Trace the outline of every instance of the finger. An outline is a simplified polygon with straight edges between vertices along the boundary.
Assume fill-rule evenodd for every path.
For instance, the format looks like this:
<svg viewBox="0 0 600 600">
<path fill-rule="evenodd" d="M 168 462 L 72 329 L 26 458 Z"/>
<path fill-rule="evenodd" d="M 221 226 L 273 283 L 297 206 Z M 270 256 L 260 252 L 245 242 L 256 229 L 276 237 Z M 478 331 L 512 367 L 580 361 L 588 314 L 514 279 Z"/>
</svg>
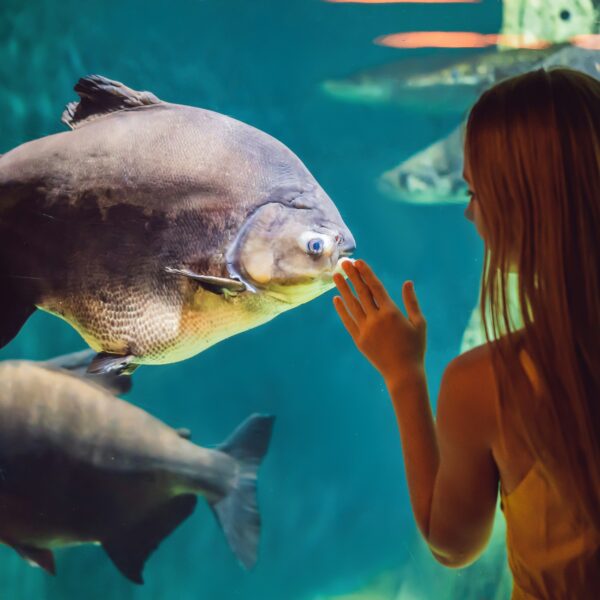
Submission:
<svg viewBox="0 0 600 600">
<path fill-rule="evenodd" d="M 372 295 L 371 291 L 363 279 L 358 271 L 354 266 L 351 261 L 345 261 L 341 264 L 343 268 L 354 287 L 364 311 L 366 313 L 374 311 L 378 309 L 378 307 Z"/>
<path fill-rule="evenodd" d="M 403 301 L 405 306 L 408 318 L 412 325 L 416 327 L 422 326 L 425 322 L 425 320 L 420 308 L 414 288 L 414 285 L 412 281 L 408 281 L 404 283 L 402 290 Z"/>
<path fill-rule="evenodd" d="M 333 297 L 334 306 L 343 324 L 348 331 L 352 337 L 354 339 L 358 332 L 358 328 L 356 324 L 347 310 L 343 300 L 338 296 Z"/>
<path fill-rule="evenodd" d="M 393 302 L 382 283 L 375 275 L 371 268 L 362 260 L 358 260 L 354 262 L 354 266 L 368 287 L 376 303 L 379 307 L 387 303 Z"/>
<path fill-rule="evenodd" d="M 365 313 L 358 299 L 354 296 L 348 284 L 341 274 L 335 274 L 333 280 L 341 295 L 348 311 L 353 318 L 358 323 L 365 319 Z"/>
</svg>

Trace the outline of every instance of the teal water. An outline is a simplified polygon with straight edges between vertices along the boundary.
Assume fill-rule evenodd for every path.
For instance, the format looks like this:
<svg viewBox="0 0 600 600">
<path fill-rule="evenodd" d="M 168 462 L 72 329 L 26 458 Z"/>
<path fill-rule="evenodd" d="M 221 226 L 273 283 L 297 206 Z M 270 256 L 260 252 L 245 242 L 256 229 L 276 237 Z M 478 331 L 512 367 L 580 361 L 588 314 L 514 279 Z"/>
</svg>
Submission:
<svg viewBox="0 0 600 600">
<path fill-rule="evenodd" d="M 401 51 L 372 45 L 375 36 L 402 30 L 469 28 L 493 33 L 500 25 L 499 2 L 450 6 L 404 5 L 373 6 L 330 4 L 314 0 L 214 0 L 141 2 L 136 0 L 38 1 L 4 0 L 0 11 L 0 153 L 33 138 L 64 130 L 59 118 L 65 103 L 74 99 L 73 84 L 83 74 L 100 73 L 137 89 L 148 89 L 165 100 L 209 108 L 243 120 L 275 136 L 297 153 L 335 202 L 358 242 L 357 255 L 369 260 L 397 298 L 403 279 L 414 279 L 429 326 L 428 370 L 431 394 L 435 398 L 444 365 L 455 356 L 477 294 L 483 247 L 459 206 L 417 206 L 392 202 L 378 193 L 374 180 L 383 171 L 452 130 L 460 117 L 409 113 L 397 107 L 337 103 L 319 90 L 323 80 L 405 56 L 426 56 L 429 51 Z M 277 414 L 275 434 L 259 478 L 259 497 L 263 523 L 259 563 L 252 572 L 244 572 L 234 559 L 207 505 L 201 502 L 194 515 L 166 540 L 146 564 L 144 587 L 133 586 L 118 573 L 100 548 L 89 546 L 58 551 L 56 578 L 28 566 L 11 549 L 0 547 L 0 600 L 185 600 L 314 600 L 363 590 L 363 598 L 398 600 L 412 598 L 503 598 L 504 556 L 496 545 L 480 564 L 463 571 L 447 571 L 434 562 L 419 543 L 410 508 L 394 415 L 380 378 L 352 346 L 331 305 L 331 292 L 265 325 L 223 342 L 187 362 L 138 370 L 128 399 L 174 426 L 191 428 L 194 441 L 206 446 L 220 442 L 252 411 Z M 38 312 L 0 357 L 42 359 L 84 347 L 78 335 L 60 320 Z"/>
</svg>

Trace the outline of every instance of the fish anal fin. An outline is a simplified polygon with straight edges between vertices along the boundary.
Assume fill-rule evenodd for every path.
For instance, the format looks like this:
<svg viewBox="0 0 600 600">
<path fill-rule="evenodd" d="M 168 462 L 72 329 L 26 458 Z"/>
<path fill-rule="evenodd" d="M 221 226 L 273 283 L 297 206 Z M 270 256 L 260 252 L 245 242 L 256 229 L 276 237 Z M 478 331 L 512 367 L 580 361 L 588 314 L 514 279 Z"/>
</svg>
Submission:
<svg viewBox="0 0 600 600">
<path fill-rule="evenodd" d="M 132 355 L 120 355 L 112 353 L 100 352 L 96 356 L 90 363 L 86 372 L 93 375 L 112 375 L 114 376 L 129 375 L 134 372 L 138 366 L 132 362 L 136 358 Z"/>
<path fill-rule="evenodd" d="M 60 120 L 73 129 L 77 128 L 97 118 L 118 111 L 163 103 L 153 94 L 146 91 L 137 91 L 129 88 L 121 83 L 99 75 L 90 75 L 80 79 L 74 87 L 74 89 L 80 97 L 80 101 L 67 104 Z"/>
<path fill-rule="evenodd" d="M 109 557 L 122 574 L 131 581 L 138 584 L 143 584 L 142 572 L 146 561 L 164 539 L 169 535 L 186 519 L 192 514 L 197 503 L 197 497 L 192 494 L 184 494 L 174 498 L 159 507 L 149 515 L 131 527 L 127 528 L 115 533 L 108 539 L 101 542 Z"/>
<path fill-rule="evenodd" d="M 27 546 L 14 546 L 15 550 L 26 560 L 32 565 L 40 567 L 51 575 L 55 575 L 56 573 L 55 563 L 53 554 L 51 550 Z"/>
<path fill-rule="evenodd" d="M 229 295 L 233 296 L 248 290 L 247 286 L 241 281 L 233 279 L 199 274 L 189 269 L 181 268 L 166 267 L 165 271 L 169 273 L 185 276 L 193 280 L 199 285 L 208 291 L 216 294 Z"/>
</svg>

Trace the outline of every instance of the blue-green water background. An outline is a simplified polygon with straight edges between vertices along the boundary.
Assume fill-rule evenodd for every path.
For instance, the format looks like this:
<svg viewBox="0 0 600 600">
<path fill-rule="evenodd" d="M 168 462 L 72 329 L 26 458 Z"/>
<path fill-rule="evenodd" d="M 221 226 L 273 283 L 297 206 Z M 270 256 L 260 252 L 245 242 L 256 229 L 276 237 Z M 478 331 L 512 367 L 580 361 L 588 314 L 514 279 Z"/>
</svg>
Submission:
<svg viewBox="0 0 600 600">
<path fill-rule="evenodd" d="M 277 137 L 296 152 L 335 201 L 358 242 L 358 255 L 369 260 L 397 298 L 403 279 L 413 278 L 429 323 L 428 374 L 433 399 L 445 364 L 458 352 L 461 336 L 476 298 L 483 248 L 459 206 L 418 207 L 394 202 L 380 195 L 373 184 L 377 175 L 449 131 L 459 119 L 402 112 L 399 108 L 336 103 L 318 90 L 322 80 L 410 55 L 430 55 L 432 51 L 401 51 L 373 45 L 375 36 L 402 30 L 467 29 L 494 33 L 500 26 L 500 5 L 493 0 L 477 5 L 347 5 L 308 0 L 145 0 L 31 1 L 3 0 L 0 9 L 0 153 L 35 137 L 64 130 L 59 120 L 64 104 L 75 98 L 71 88 L 80 75 L 99 72 L 137 89 L 148 89 L 165 100 L 209 108 L 241 119 Z M 172 425 L 190 427 L 195 442 L 207 445 L 219 442 L 252 411 L 277 414 L 275 435 L 258 482 L 263 525 L 259 563 L 252 572 L 244 572 L 234 559 L 206 504 L 201 503 L 193 516 L 166 540 L 145 566 L 145 587 L 139 588 L 124 580 L 100 549 L 92 546 L 58 551 L 56 579 L 28 566 L 10 548 L 0 548 L 0 600 L 128 599 L 307 600 L 358 588 L 382 571 L 390 573 L 396 590 L 409 578 L 419 598 L 439 598 L 434 581 L 455 598 L 481 598 L 482 578 L 495 576 L 494 566 L 457 572 L 440 568 L 419 546 L 408 499 L 399 440 L 392 408 L 378 375 L 356 351 L 335 316 L 330 293 L 259 328 L 223 342 L 187 362 L 138 370 L 130 400 Z M 59 320 L 38 312 L 0 356 L 42 359 L 83 347 L 76 333 Z"/>
</svg>

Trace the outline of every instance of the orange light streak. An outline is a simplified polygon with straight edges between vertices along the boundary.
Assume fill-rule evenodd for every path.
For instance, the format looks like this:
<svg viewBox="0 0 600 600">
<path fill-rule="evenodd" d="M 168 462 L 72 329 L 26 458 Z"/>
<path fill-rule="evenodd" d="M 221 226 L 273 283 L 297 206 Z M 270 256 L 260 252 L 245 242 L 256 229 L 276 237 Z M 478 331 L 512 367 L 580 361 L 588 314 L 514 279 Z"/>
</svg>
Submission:
<svg viewBox="0 0 600 600">
<path fill-rule="evenodd" d="M 570 40 L 573 45 L 586 49 L 591 50 L 600 50 L 600 35 L 596 34 L 583 34 L 575 36 Z"/>
<path fill-rule="evenodd" d="M 479 48 L 500 45 L 518 48 L 539 49 L 548 47 L 552 44 L 545 40 L 525 40 L 522 36 L 501 34 L 483 34 L 475 32 L 408 32 L 386 35 L 376 38 L 375 44 L 396 48 Z"/>
</svg>

